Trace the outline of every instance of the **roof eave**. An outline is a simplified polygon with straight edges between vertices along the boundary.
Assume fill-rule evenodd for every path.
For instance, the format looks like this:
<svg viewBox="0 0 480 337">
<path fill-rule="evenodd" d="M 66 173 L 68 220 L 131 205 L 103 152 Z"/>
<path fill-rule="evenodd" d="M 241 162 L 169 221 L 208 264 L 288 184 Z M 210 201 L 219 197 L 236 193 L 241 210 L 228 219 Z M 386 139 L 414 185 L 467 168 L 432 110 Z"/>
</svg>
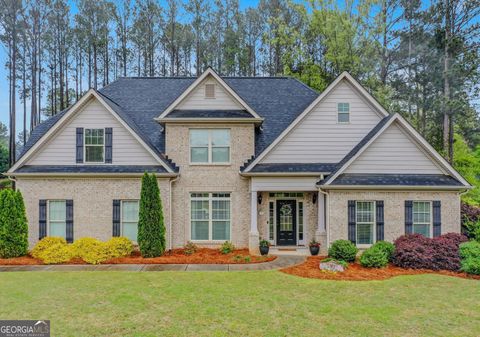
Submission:
<svg viewBox="0 0 480 337">
<path fill-rule="evenodd" d="M 263 177 L 269 177 L 267 176 L 276 177 L 280 177 L 284 176 L 293 177 L 297 176 L 300 177 L 312 177 L 326 175 L 330 174 L 330 172 L 242 172 L 240 171 L 239 173 L 241 176 L 250 177 L 258 176 Z"/>
<path fill-rule="evenodd" d="M 434 190 L 439 191 L 455 191 L 468 190 L 472 188 L 472 186 L 429 186 L 407 185 L 325 185 L 317 184 L 318 187 L 323 190 L 425 190 L 430 191 Z"/>
<path fill-rule="evenodd" d="M 253 123 L 258 125 L 263 123 L 264 118 L 173 118 L 165 117 L 161 118 L 157 117 L 153 119 L 161 124 L 166 123 L 201 123 L 205 124 L 212 123 Z"/>
<path fill-rule="evenodd" d="M 63 177 L 61 178 L 70 177 L 68 178 L 93 177 L 99 178 L 102 177 L 111 177 L 115 178 L 126 177 L 141 177 L 145 174 L 143 172 L 129 173 L 83 173 L 61 172 L 55 172 L 43 173 L 39 172 L 31 173 L 25 173 L 10 172 L 6 173 L 3 173 L 3 175 L 14 178 L 19 177 Z M 179 176 L 179 173 L 164 173 L 152 172 L 158 177 L 172 178 Z"/>
</svg>

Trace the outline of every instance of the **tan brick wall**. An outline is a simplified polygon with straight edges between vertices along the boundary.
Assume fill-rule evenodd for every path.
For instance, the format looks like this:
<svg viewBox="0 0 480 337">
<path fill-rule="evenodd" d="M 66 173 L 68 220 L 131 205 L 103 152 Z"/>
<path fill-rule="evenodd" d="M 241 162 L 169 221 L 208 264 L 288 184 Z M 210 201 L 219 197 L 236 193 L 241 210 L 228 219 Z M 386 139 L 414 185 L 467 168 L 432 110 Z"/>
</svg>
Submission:
<svg viewBox="0 0 480 337">
<path fill-rule="evenodd" d="M 188 124 L 166 124 L 166 153 L 180 168 L 180 176 L 173 186 L 173 242 L 176 247 L 184 245 L 186 241 L 190 240 L 190 192 L 230 192 L 232 205 L 231 241 L 238 247 L 247 247 L 250 227 L 250 206 L 249 179 L 239 176 L 239 167 L 254 154 L 254 126 L 250 124 L 233 124 L 228 126 L 215 124 L 210 125 Z M 231 132 L 231 165 L 189 165 L 189 128 L 229 128 Z M 219 243 L 208 242 L 203 245 L 211 246 Z"/>
<path fill-rule="evenodd" d="M 83 237 L 93 237 L 103 240 L 108 240 L 112 235 L 112 203 L 114 199 L 140 199 L 141 178 L 91 178 L 77 179 L 73 178 L 63 179 L 48 178 L 40 179 L 18 178 L 16 187 L 23 193 L 29 224 L 29 243 L 31 247 L 38 241 L 39 227 L 39 199 L 72 199 L 74 203 L 74 240 Z M 158 179 L 164 212 L 165 224 L 168 231 L 169 217 L 169 179 Z"/>
<path fill-rule="evenodd" d="M 348 227 L 348 210 L 347 208 L 348 200 L 384 200 L 385 233 L 385 241 L 393 241 L 400 236 L 404 234 L 405 230 L 404 224 L 405 220 L 404 211 L 404 204 L 405 200 L 417 200 L 422 201 L 441 200 L 441 205 L 442 233 L 455 232 L 460 232 L 460 198 L 458 192 L 437 192 L 415 191 L 405 192 L 401 191 L 395 192 L 369 191 L 331 191 L 329 194 L 329 242 L 331 243 L 337 239 L 348 239 L 347 225 Z"/>
</svg>

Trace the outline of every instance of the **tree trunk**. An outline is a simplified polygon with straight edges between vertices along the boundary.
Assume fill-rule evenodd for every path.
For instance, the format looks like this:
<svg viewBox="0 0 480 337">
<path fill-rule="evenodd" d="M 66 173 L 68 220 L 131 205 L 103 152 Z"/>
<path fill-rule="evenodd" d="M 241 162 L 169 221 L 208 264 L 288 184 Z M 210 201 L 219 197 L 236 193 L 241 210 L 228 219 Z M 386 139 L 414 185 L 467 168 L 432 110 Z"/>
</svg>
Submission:
<svg viewBox="0 0 480 337">
<path fill-rule="evenodd" d="M 450 94 L 449 67 L 449 57 L 450 52 L 449 48 L 450 40 L 450 0 L 445 0 L 445 30 L 444 53 L 444 68 L 443 72 L 444 80 L 444 88 L 443 111 L 443 148 L 448 161 L 451 163 L 452 159 L 450 156 L 449 140 L 450 126 L 451 121 L 449 107 Z"/>
</svg>

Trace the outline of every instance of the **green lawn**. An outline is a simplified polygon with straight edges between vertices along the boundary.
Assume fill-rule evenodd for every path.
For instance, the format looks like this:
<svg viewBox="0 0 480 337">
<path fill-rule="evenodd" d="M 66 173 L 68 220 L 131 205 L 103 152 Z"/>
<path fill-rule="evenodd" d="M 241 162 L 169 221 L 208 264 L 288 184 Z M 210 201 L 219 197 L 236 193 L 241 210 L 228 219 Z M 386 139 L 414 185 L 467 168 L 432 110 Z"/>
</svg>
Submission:
<svg viewBox="0 0 480 337">
<path fill-rule="evenodd" d="M 478 336 L 480 329 L 480 282 L 438 275 L 403 276 L 384 281 L 358 282 L 325 281 L 299 278 L 274 271 L 261 272 L 25 272 L 0 273 L 0 319 L 51 319 L 52 336 L 320 336 Z"/>
</svg>

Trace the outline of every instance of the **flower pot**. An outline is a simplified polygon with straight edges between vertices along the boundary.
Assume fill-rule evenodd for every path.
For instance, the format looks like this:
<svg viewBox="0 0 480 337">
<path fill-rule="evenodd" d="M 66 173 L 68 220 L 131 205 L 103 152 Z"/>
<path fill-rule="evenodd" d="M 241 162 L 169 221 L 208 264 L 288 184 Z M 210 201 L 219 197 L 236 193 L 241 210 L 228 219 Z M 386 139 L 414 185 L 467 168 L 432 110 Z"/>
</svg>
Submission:
<svg viewBox="0 0 480 337">
<path fill-rule="evenodd" d="M 309 246 L 310 252 L 312 256 L 315 256 L 319 254 L 320 246 Z"/>
<path fill-rule="evenodd" d="M 261 246 L 259 247 L 261 255 L 268 255 L 269 250 L 269 246 Z"/>
</svg>

